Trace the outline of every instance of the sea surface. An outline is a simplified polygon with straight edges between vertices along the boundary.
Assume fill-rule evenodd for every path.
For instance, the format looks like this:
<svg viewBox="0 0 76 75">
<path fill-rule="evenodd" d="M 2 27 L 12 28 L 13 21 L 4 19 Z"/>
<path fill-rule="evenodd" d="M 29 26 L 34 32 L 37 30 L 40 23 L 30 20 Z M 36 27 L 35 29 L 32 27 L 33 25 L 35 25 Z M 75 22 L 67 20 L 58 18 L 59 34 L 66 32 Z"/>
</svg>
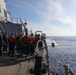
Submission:
<svg viewBox="0 0 76 75">
<path fill-rule="evenodd" d="M 58 71 L 56 72 L 60 73 L 60 75 L 65 75 L 65 71 L 63 66 L 58 63 L 61 62 L 61 64 L 65 65 L 65 64 L 70 66 L 72 70 L 76 73 L 76 36 L 49 36 L 51 37 L 47 37 L 48 40 L 49 38 L 48 43 L 49 57 L 49 62 L 51 63 L 50 66 L 50 70 L 52 68 L 51 65 L 51 64 L 55 66 L 53 67 Z M 52 47 L 50 42 L 52 41 L 56 44 L 55 47 Z M 54 57 L 56 58 L 53 58 Z"/>
</svg>

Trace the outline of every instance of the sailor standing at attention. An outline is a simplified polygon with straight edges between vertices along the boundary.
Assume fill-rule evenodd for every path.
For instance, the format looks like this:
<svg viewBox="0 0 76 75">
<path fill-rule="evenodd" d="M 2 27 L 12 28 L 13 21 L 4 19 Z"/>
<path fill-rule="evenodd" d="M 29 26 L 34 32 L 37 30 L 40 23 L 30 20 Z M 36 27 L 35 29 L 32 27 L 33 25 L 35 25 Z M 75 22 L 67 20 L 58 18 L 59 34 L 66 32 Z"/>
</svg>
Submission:
<svg viewBox="0 0 76 75">
<path fill-rule="evenodd" d="M 41 39 L 40 41 L 39 39 L 36 45 L 36 51 L 37 55 L 35 57 L 35 75 L 40 75 L 42 63 L 41 65 L 42 62 L 42 59 L 44 51 L 45 50 L 47 50 L 47 47 L 45 39 L 46 39 L 46 35 L 47 34 L 43 33 L 42 32 Z"/>
</svg>

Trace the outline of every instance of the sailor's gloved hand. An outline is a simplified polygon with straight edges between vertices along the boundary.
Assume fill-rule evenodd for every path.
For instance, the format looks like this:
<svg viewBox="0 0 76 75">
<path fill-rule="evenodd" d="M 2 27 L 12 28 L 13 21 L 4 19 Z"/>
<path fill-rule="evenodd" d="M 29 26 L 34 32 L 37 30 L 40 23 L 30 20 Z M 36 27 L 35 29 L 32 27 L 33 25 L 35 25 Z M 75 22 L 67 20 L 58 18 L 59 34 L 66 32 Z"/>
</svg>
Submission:
<svg viewBox="0 0 76 75">
<path fill-rule="evenodd" d="M 48 47 L 46 46 L 43 48 L 46 50 L 48 50 Z"/>
</svg>

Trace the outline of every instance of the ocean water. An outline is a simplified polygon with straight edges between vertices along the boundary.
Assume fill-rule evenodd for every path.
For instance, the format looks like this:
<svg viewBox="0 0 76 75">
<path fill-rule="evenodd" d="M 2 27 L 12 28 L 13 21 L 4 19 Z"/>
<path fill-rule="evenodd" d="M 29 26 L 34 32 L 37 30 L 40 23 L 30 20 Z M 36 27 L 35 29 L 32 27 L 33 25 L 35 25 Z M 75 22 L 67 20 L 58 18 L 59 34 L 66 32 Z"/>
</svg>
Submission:
<svg viewBox="0 0 76 75">
<path fill-rule="evenodd" d="M 48 46 L 49 54 L 49 58 L 50 64 L 51 62 L 50 67 L 51 69 L 52 67 L 51 68 L 51 63 L 53 66 L 54 64 L 55 69 L 61 74 L 59 75 L 65 75 L 64 71 L 65 73 L 65 71 L 63 66 L 58 63 L 60 62 L 64 65 L 65 64 L 69 65 L 74 72 L 76 73 L 76 37 L 74 36 L 64 36 L 66 37 L 62 36 L 55 36 L 57 37 L 53 36 L 55 37 L 51 36 L 53 37 L 48 37 L 47 39 L 51 40 L 47 42 L 49 43 Z M 54 47 L 52 47 L 50 43 L 52 40 L 56 43 L 56 46 Z M 57 61 L 52 57 L 54 56 L 57 60 Z"/>
</svg>

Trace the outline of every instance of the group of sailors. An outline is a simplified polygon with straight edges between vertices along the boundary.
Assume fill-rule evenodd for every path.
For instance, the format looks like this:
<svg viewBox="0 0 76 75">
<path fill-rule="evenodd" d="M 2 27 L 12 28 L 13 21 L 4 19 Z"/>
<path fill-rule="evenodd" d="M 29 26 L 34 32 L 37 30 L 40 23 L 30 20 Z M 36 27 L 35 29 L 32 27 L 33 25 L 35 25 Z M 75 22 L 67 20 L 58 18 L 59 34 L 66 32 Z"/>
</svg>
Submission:
<svg viewBox="0 0 76 75">
<path fill-rule="evenodd" d="M 41 34 L 41 37 L 40 34 L 35 34 L 35 35 L 31 32 L 29 36 L 27 33 L 24 35 L 23 34 L 21 31 L 19 35 L 16 33 L 12 32 L 11 35 L 7 36 L 7 35 L 6 31 L 2 36 L 0 33 L 0 56 L 2 56 L 3 51 L 9 51 L 7 52 L 9 57 L 10 55 L 11 57 L 15 56 L 15 52 L 18 52 L 20 57 L 24 54 L 26 55 L 26 58 L 29 54 L 34 55 L 34 53 L 36 53 L 35 58 L 35 67 L 34 65 L 35 71 L 35 75 L 40 75 L 41 69 L 42 61 L 44 50 L 47 50 L 47 45 L 45 40 L 46 38 L 46 34 L 45 33 Z"/>
<path fill-rule="evenodd" d="M 31 31 L 30 35 L 27 34 L 27 32 L 24 36 L 22 32 L 19 33 L 21 34 L 18 34 L 14 32 L 12 32 L 8 37 L 6 32 L 5 31 L 3 35 L 2 36 L 0 32 L 0 56 L 2 56 L 3 51 L 8 51 L 8 56 L 12 56 L 13 57 L 14 56 L 16 51 L 19 53 L 19 56 L 22 56 L 24 53 L 27 57 L 29 54 L 33 55 L 35 50 L 36 44 L 40 37 L 40 35 L 38 34 L 34 35 Z"/>
</svg>

